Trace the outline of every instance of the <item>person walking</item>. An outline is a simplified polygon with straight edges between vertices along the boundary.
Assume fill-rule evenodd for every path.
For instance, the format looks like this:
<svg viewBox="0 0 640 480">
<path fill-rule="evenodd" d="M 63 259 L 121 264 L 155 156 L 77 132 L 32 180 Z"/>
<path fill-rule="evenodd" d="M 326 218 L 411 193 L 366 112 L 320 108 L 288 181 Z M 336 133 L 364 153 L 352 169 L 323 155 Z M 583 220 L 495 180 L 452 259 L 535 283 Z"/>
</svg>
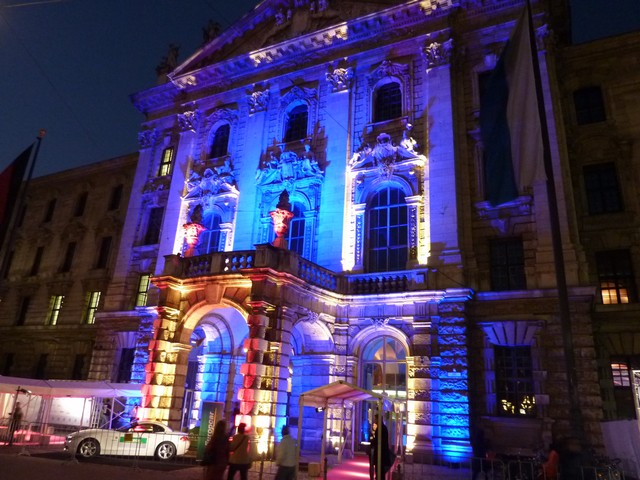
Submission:
<svg viewBox="0 0 640 480">
<path fill-rule="evenodd" d="M 295 476 L 295 471 L 297 463 L 296 450 L 296 441 L 291 437 L 289 427 L 284 425 L 282 428 L 282 439 L 276 448 L 276 465 L 278 465 L 278 469 L 274 480 L 294 480 Z"/>
<path fill-rule="evenodd" d="M 12 413 L 9 427 L 8 438 L 8 444 L 11 446 L 13 442 L 14 433 L 18 430 L 22 421 L 23 415 L 20 402 L 16 402 L 13 413 Z"/>
<path fill-rule="evenodd" d="M 391 467 L 391 463 L 387 428 L 382 421 L 381 428 L 378 428 L 378 419 L 376 418 L 372 426 L 373 429 L 373 433 L 371 437 L 370 454 L 370 480 L 382 480 L 377 478 L 378 470 L 377 466 L 379 438 L 381 439 L 381 454 L 382 474 L 382 478 L 384 478 Z"/>
<path fill-rule="evenodd" d="M 203 461 L 203 465 L 205 469 L 204 474 L 204 480 L 223 480 L 225 471 L 227 467 L 229 458 L 229 442 L 227 432 L 227 425 L 225 420 L 219 420 L 216 424 L 212 435 L 205 448 L 205 452 Z"/>
<path fill-rule="evenodd" d="M 238 426 L 236 435 L 233 436 L 229 449 L 230 453 L 229 460 L 229 467 L 227 480 L 233 480 L 236 472 L 240 472 L 240 480 L 247 480 L 248 476 L 248 471 L 251 465 L 250 450 L 250 441 L 249 436 L 244 433 L 246 427 L 246 423 L 240 423 Z"/>
</svg>

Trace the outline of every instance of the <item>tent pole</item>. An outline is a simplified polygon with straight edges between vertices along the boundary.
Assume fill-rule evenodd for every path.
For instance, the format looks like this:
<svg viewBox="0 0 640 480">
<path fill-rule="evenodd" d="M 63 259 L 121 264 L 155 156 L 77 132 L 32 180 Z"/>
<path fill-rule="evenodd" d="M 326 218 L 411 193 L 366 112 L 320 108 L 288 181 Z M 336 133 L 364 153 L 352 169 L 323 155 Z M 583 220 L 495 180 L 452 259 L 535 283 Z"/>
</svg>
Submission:
<svg viewBox="0 0 640 480">
<path fill-rule="evenodd" d="M 382 442 L 382 418 L 383 400 L 379 398 L 378 403 L 378 410 L 377 414 L 378 418 L 377 429 L 376 433 L 378 446 L 377 444 L 376 472 L 376 480 L 381 480 L 382 478 Z"/>
<path fill-rule="evenodd" d="M 325 400 L 323 415 L 323 427 L 321 449 L 321 462 L 320 468 L 322 469 L 324 478 L 326 478 L 326 473 L 325 469 L 326 461 L 325 462 L 326 456 L 326 445 L 327 437 L 326 433 L 327 431 L 328 409 L 328 403 L 326 399 Z"/>
</svg>

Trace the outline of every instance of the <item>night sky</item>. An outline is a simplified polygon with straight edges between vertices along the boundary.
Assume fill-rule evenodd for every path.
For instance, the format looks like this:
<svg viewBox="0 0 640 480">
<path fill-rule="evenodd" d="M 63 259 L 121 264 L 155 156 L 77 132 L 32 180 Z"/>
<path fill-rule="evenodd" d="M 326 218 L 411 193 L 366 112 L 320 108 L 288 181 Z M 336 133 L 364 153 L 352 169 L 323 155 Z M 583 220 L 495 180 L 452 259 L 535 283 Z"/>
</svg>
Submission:
<svg viewBox="0 0 640 480">
<path fill-rule="evenodd" d="M 183 61 L 201 45 L 203 28 L 211 18 L 225 27 L 246 13 L 256 4 L 256 0 L 0 0 L 0 169 L 4 167 L 35 139 L 41 127 L 47 130 L 34 175 L 39 176 L 137 151 L 137 135 L 144 118 L 131 104 L 128 95 L 156 85 L 156 67 L 167 53 L 169 43 L 181 45 L 179 61 Z M 640 0 L 575 0 L 573 8 L 574 22 L 574 40 L 578 42 L 640 28 Z"/>
</svg>

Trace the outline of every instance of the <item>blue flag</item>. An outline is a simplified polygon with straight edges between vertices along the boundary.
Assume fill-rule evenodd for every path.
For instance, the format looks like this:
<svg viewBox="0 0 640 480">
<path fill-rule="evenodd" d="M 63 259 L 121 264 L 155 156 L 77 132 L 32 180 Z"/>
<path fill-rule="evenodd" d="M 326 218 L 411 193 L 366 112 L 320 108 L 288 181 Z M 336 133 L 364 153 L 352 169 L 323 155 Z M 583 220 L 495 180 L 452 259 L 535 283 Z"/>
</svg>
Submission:
<svg viewBox="0 0 640 480">
<path fill-rule="evenodd" d="M 534 183 L 545 179 L 543 161 L 543 149 L 540 118 L 536 91 L 533 55 L 538 53 L 532 48 L 531 33 L 529 26 L 529 6 L 527 5 L 502 52 L 481 99 L 480 118 L 481 135 L 484 148 L 483 160 L 484 170 L 485 198 L 493 205 L 499 205 L 515 199 L 528 187 Z"/>
</svg>

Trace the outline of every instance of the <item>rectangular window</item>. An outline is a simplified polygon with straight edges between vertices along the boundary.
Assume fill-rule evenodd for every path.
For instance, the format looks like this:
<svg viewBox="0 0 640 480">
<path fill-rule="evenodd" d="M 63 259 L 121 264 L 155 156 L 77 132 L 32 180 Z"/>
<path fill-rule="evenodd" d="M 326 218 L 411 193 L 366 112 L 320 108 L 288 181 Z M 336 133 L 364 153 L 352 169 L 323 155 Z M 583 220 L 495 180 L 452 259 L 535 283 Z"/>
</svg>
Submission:
<svg viewBox="0 0 640 480">
<path fill-rule="evenodd" d="M 611 367 L 613 382 L 615 387 L 627 387 L 627 388 L 631 386 L 629 368 L 626 362 L 618 361 L 620 362 L 612 362 Z"/>
<path fill-rule="evenodd" d="M 602 122 L 606 120 L 606 116 L 602 91 L 599 86 L 593 86 L 576 90 L 573 94 L 577 125 L 584 125 L 594 123 Z"/>
<path fill-rule="evenodd" d="M 59 271 L 60 273 L 69 272 L 72 266 L 76 248 L 77 244 L 76 242 L 69 242 L 66 249 L 64 259 Z"/>
<path fill-rule="evenodd" d="M 92 291 L 87 293 L 87 297 L 84 316 L 83 319 L 83 323 L 88 324 L 95 324 L 95 315 L 100 303 L 101 291 Z"/>
<path fill-rule="evenodd" d="M 164 176 L 172 174 L 172 167 L 174 156 L 174 147 L 168 147 L 163 150 L 159 169 L 158 176 Z"/>
<path fill-rule="evenodd" d="M 122 184 L 120 184 L 112 188 L 108 208 L 109 211 L 117 210 L 120 206 L 121 200 L 122 200 L 123 188 L 124 188 Z"/>
<path fill-rule="evenodd" d="M 79 217 L 83 216 L 85 210 L 88 197 L 88 192 L 83 192 L 78 196 L 75 207 L 74 214 L 75 217 Z"/>
<path fill-rule="evenodd" d="M 74 360 L 71 378 L 73 380 L 83 380 L 85 377 L 85 373 L 86 355 L 82 354 L 76 354 Z"/>
<path fill-rule="evenodd" d="M 6 353 L 4 359 L 4 363 L 2 369 L 2 375 L 7 376 L 11 376 L 12 371 L 15 357 L 15 354 L 11 352 L 12 353 Z"/>
<path fill-rule="evenodd" d="M 45 214 L 42 221 L 46 223 L 49 222 L 53 219 L 53 215 L 55 210 L 56 203 L 56 199 L 53 199 L 48 202 L 47 207 L 45 210 Z"/>
<path fill-rule="evenodd" d="M 535 403 L 533 383 L 533 373 L 530 346 L 494 346 L 495 362 L 496 391 L 498 414 L 504 416 L 535 416 Z"/>
<path fill-rule="evenodd" d="M 38 274 L 44 251 L 44 247 L 38 247 L 35 253 L 34 260 L 30 271 L 30 275 L 33 276 Z"/>
<path fill-rule="evenodd" d="M 38 359 L 35 370 L 34 375 L 34 379 L 45 379 L 47 370 L 48 358 L 48 354 L 41 354 Z"/>
<path fill-rule="evenodd" d="M 95 268 L 100 269 L 107 268 L 111 251 L 112 237 L 108 236 L 102 238 L 95 267 Z"/>
<path fill-rule="evenodd" d="M 30 304 L 31 300 L 31 296 L 26 296 L 21 298 L 17 316 L 16 321 L 16 325 L 19 326 L 25 325 Z"/>
<path fill-rule="evenodd" d="M 636 294 L 635 281 L 631 264 L 631 257 L 628 250 L 615 250 L 611 251 L 596 252 L 596 261 L 602 304 L 625 304 L 636 301 Z"/>
<path fill-rule="evenodd" d="M 510 238 L 506 239 L 493 239 L 490 243 L 490 254 L 491 286 L 492 290 L 496 291 L 517 290 L 526 289 L 526 282 L 523 245 L 521 238 Z"/>
<path fill-rule="evenodd" d="M 131 372 L 135 356 L 135 348 L 123 348 L 121 351 L 117 374 L 116 383 L 128 383 L 131 379 Z"/>
<path fill-rule="evenodd" d="M 150 245 L 157 244 L 159 240 L 161 229 L 164 212 L 164 207 L 154 207 L 149 210 L 149 214 L 148 219 L 147 226 L 144 238 L 144 245 Z"/>
<path fill-rule="evenodd" d="M 136 307 L 142 307 L 146 306 L 151 275 L 149 274 L 140 275 L 138 285 L 135 304 Z"/>
<path fill-rule="evenodd" d="M 583 169 L 584 180 L 589 214 L 593 215 L 607 213 L 619 212 L 623 210 L 615 163 L 609 163 L 586 166 Z"/>
<path fill-rule="evenodd" d="M 63 303 L 64 299 L 64 295 L 52 295 L 50 298 L 48 314 L 47 315 L 46 325 L 54 326 L 57 325 L 59 316 Z"/>
</svg>

